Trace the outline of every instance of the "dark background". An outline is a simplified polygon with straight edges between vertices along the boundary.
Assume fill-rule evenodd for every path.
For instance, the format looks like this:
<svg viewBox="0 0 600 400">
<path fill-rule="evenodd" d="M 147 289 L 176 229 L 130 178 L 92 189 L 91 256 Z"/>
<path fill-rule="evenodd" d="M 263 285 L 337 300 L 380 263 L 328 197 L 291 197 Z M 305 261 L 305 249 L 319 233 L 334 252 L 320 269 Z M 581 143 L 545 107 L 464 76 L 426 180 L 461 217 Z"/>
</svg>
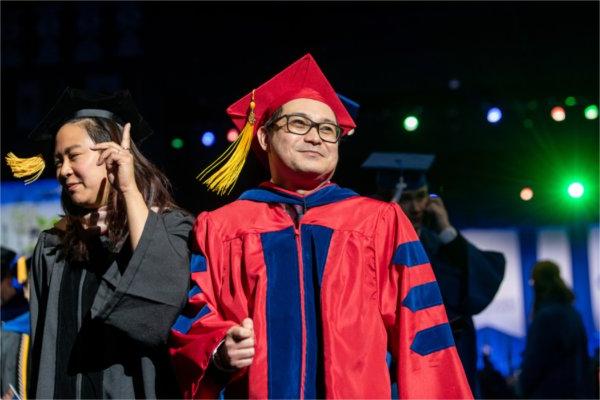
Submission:
<svg viewBox="0 0 600 400">
<path fill-rule="evenodd" d="M 231 124 L 224 113 L 227 106 L 309 51 L 315 58 L 337 91 L 361 104 L 356 133 L 341 144 L 341 160 L 335 180 L 366 195 L 374 191 L 374 176 L 359 167 L 372 151 L 424 152 L 438 155 L 429 176 L 434 190 L 442 195 L 451 212 L 451 220 L 458 226 L 525 226 L 598 222 L 599 119 L 588 121 L 582 116 L 585 105 L 598 103 L 599 31 L 597 2 L 419 2 L 309 2 L 280 3 L 120 2 L 20 3 L 3 1 L 1 5 L 2 75 L 2 156 L 11 150 L 28 157 L 36 147 L 24 139 L 46 113 L 66 86 L 105 91 L 129 88 L 141 111 L 156 133 L 142 144 L 142 150 L 165 171 L 172 181 L 177 201 L 193 213 L 223 205 L 266 176 L 252 156 L 231 196 L 220 198 L 207 192 L 194 177 L 229 144 L 224 137 Z M 568 200 L 565 193 L 568 179 L 583 178 L 587 190 L 582 200 Z M 409 133 L 402 129 L 402 119 L 409 113 L 418 113 L 421 124 L 417 131 Z M 500 107 L 505 117 L 495 126 L 485 120 L 486 109 L 493 105 Z M 216 144 L 210 148 L 202 147 L 199 136 L 207 129 L 217 134 Z M 554 105 L 563 105 L 568 119 L 558 124 L 548 114 Z M 531 186 L 536 194 L 531 202 L 520 201 L 519 192 L 523 186 Z M 178 151 L 169 145 L 173 137 L 181 137 L 186 145 Z M 578 105 L 564 107 L 565 97 L 575 96 Z M 2 180 L 12 179 L 6 167 L 2 166 Z M 448 87 L 451 79 L 461 82 L 458 90 Z M 43 176 L 52 177 L 51 167 Z"/>
</svg>

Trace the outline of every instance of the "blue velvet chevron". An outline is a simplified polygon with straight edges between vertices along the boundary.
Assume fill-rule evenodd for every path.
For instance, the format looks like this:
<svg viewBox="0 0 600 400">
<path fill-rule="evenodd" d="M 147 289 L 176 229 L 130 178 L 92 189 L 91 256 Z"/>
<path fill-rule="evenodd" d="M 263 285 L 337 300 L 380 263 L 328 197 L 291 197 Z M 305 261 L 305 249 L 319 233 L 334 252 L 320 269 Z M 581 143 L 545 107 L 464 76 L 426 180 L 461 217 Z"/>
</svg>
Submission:
<svg viewBox="0 0 600 400">
<path fill-rule="evenodd" d="M 427 255 L 420 241 L 417 240 L 399 245 L 394 254 L 393 259 L 393 263 L 397 265 L 405 265 L 408 267 L 412 267 L 417 265 L 424 264 L 429 262 Z"/>
<path fill-rule="evenodd" d="M 430 307 L 439 305 L 443 303 L 442 297 L 437 281 L 427 283 L 412 287 L 401 303 L 413 312 L 415 312 Z"/>
<path fill-rule="evenodd" d="M 417 353 L 423 356 L 445 349 L 454 345 L 454 342 L 451 329 L 449 323 L 444 323 L 439 325 L 419 331 L 415 336 L 410 348 Z"/>
</svg>

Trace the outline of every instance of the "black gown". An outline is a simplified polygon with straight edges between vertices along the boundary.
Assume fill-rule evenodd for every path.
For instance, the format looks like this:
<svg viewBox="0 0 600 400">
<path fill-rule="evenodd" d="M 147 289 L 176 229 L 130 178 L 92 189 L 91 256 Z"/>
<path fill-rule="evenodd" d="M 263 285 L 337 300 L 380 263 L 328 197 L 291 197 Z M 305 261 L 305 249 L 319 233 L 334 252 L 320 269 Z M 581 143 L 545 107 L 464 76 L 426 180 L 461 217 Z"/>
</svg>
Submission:
<svg viewBox="0 0 600 400">
<path fill-rule="evenodd" d="M 522 398 L 562 399 L 567 398 L 593 398 L 593 374 L 588 353 L 586 332 L 581 316 L 573 306 L 555 301 L 546 301 L 541 304 L 533 320 L 528 332 L 519 382 Z"/>
<path fill-rule="evenodd" d="M 132 253 L 127 239 L 121 251 L 111 250 L 104 236 L 96 236 L 89 263 L 67 263 L 59 247 L 61 232 L 56 228 L 42 232 L 35 249 L 32 263 L 31 310 L 32 341 L 30 386 L 28 390 L 29 398 L 180 398 L 175 378 L 169 361 L 166 343 L 170 328 L 186 301 L 189 275 L 189 254 L 187 243 L 193 220 L 190 216 L 180 211 L 169 211 L 160 214 L 150 211 L 137 247 Z"/>
<path fill-rule="evenodd" d="M 498 290 L 504 276 L 505 264 L 505 258 L 501 253 L 480 250 L 470 243 L 459 233 L 457 237 L 447 244 L 443 244 L 435 232 L 424 227 L 420 232 L 419 237 L 426 251 L 438 282 L 459 355 L 474 395 L 477 396 L 478 390 L 476 382 L 477 374 L 477 359 L 476 332 L 472 317 L 482 311 L 490 304 Z"/>
</svg>

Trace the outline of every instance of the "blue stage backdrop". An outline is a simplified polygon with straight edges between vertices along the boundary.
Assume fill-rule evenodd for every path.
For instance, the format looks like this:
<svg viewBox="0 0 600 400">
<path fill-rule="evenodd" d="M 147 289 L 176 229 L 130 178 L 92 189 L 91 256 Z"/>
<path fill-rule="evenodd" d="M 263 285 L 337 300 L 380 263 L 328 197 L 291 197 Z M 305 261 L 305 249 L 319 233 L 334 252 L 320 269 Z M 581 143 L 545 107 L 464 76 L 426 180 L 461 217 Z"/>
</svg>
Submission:
<svg viewBox="0 0 600 400">
<path fill-rule="evenodd" d="M 29 185 L 17 181 L 9 182 L 3 182 L 0 187 L 0 209 L 1 245 L 15 250 L 18 254 L 31 255 L 41 230 L 49 228 L 58 220 L 62 210 L 60 202 L 61 188 L 55 179 L 39 180 Z"/>
</svg>

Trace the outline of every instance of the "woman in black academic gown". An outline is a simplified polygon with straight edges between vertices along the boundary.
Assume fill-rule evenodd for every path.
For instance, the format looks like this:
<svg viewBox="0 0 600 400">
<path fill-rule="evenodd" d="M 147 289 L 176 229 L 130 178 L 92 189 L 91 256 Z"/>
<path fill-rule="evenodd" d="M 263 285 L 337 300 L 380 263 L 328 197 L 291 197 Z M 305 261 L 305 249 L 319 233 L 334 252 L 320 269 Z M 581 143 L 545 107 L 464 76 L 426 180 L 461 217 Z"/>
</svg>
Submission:
<svg viewBox="0 0 600 400">
<path fill-rule="evenodd" d="M 99 96 L 71 89 L 67 89 L 53 110 L 32 134 L 33 138 L 54 137 L 54 161 L 56 176 L 62 187 L 62 201 L 65 215 L 54 227 L 41 233 L 33 256 L 31 294 L 32 349 L 29 397 L 44 398 L 129 398 L 180 397 L 170 366 L 166 345 L 169 329 L 185 302 L 188 285 L 188 259 L 187 240 L 192 222 L 191 217 L 173 204 L 166 177 L 140 153 L 131 137 L 141 139 L 151 131 L 136 110 L 128 92 Z M 19 166 L 36 165 L 31 159 L 18 159 L 10 158 L 14 172 Z"/>
</svg>

